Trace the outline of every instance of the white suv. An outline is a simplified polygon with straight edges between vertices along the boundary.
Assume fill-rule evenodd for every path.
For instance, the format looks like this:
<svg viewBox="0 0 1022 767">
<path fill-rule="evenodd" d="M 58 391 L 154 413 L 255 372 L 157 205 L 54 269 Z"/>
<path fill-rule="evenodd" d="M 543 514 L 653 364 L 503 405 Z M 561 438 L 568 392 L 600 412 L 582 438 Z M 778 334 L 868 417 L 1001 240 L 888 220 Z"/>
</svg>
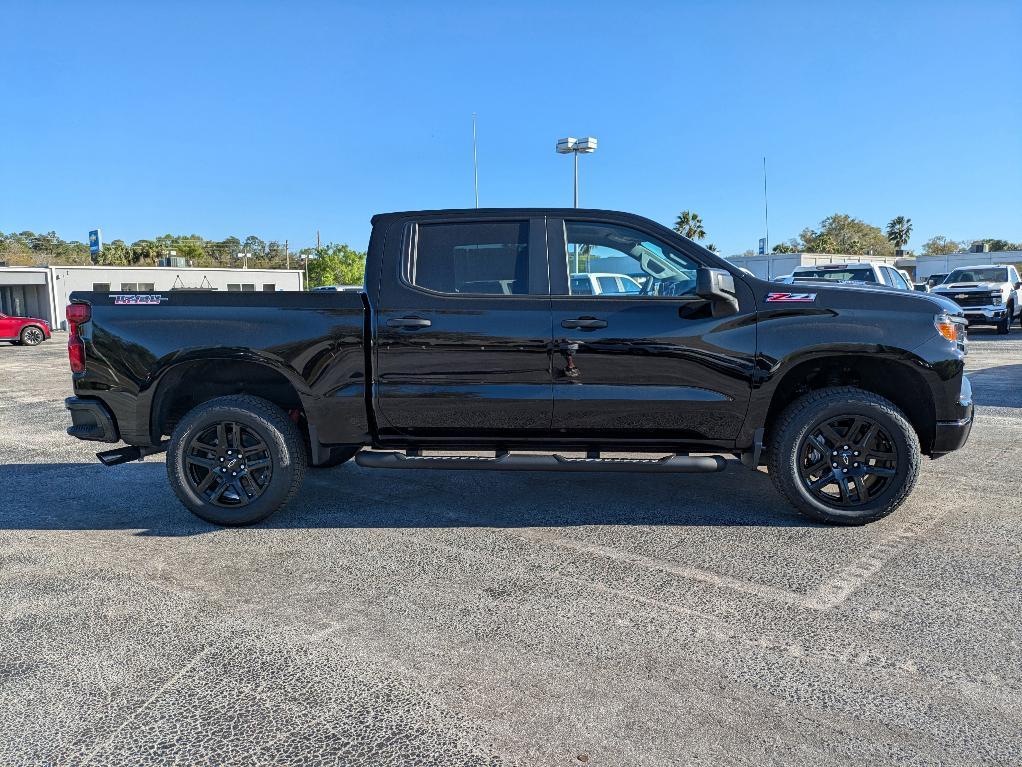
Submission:
<svg viewBox="0 0 1022 767">
<path fill-rule="evenodd" d="M 639 294 L 642 290 L 642 285 L 635 279 L 628 275 L 609 273 L 572 273 L 570 277 L 570 295 L 632 294 Z"/>
<path fill-rule="evenodd" d="M 932 288 L 931 293 L 948 298 L 961 306 L 970 324 L 995 325 L 999 334 L 1007 334 L 1014 319 L 1018 316 L 1022 322 L 1022 284 L 1015 266 L 1002 264 L 963 267 L 953 270 L 942 283 Z"/>
</svg>

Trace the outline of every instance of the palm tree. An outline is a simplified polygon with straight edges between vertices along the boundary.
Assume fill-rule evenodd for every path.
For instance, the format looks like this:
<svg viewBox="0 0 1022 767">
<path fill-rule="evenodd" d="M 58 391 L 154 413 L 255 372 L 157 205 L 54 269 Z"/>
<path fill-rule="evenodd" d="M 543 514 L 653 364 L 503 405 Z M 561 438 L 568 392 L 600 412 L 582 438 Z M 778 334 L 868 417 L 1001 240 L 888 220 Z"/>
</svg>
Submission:
<svg viewBox="0 0 1022 767">
<path fill-rule="evenodd" d="M 898 216 L 890 221 L 887 227 L 886 235 L 888 240 L 894 245 L 896 249 L 900 249 L 909 241 L 912 230 L 912 224 L 911 220 L 903 216 Z"/>
<path fill-rule="evenodd" d="M 691 240 L 702 240 L 706 235 L 701 218 L 698 214 L 684 209 L 678 216 L 673 230 Z"/>
</svg>

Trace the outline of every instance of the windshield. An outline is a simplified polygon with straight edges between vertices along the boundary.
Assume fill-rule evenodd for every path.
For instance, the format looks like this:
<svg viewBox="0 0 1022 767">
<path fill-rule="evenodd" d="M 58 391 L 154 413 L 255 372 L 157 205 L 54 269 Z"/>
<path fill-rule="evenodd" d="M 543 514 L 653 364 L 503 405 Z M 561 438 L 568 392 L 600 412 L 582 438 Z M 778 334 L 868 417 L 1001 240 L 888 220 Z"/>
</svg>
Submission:
<svg viewBox="0 0 1022 767">
<path fill-rule="evenodd" d="M 873 271 L 867 268 L 852 268 L 848 269 L 824 269 L 800 270 L 793 275 L 797 279 L 806 279 L 836 281 L 876 282 Z"/>
<path fill-rule="evenodd" d="M 1007 282 L 1007 267 L 1001 268 L 977 268 L 956 269 L 945 278 L 944 283 L 985 282 Z"/>
</svg>

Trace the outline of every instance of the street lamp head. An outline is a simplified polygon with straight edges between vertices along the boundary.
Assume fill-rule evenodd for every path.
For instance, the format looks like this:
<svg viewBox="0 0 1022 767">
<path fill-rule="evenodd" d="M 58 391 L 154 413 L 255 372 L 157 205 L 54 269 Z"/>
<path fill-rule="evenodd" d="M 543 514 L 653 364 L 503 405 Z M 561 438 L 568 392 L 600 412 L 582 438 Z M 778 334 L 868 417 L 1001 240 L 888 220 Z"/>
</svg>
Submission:
<svg viewBox="0 0 1022 767">
<path fill-rule="evenodd" d="M 573 137 L 564 138 L 558 139 L 556 147 L 557 153 L 566 154 L 576 151 L 577 140 Z"/>
<path fill-rule="evenodd" d="M 593 153 L 597 148 L 598 143 L 596 137 L 585 137 L 578 140 L 576 144 L 576 151 L 583 153 Z"/>
</svg>

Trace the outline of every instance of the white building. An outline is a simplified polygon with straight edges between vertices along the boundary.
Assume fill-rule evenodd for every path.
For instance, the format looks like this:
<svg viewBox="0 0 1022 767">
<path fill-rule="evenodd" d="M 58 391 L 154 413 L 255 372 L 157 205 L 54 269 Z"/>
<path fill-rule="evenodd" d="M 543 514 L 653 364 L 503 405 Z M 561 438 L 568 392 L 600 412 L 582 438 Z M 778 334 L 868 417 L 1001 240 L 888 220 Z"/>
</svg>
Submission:
<svg viewBox="0 0 1022 767">
<path fill-rule="evenodd" d="M 917 280 L 922 281 L 934 274 L 946 274 L 957 268 L 976 265 L 999 264 L 1009 264 L 1022 265 L 1022 251 L 975 251 L 971 252 L 960 252 L 944 255 L 918 256 L 916 260 L 917 268 Z"/>
<path fill-rule="evenodd" d="M 175 267 L 67 266 L 42 267 L 0 267 L 0 313 L 22 316 L 32 316 L 47 320 L 53 327 L 62 327 L 64 323 L 64 309 L 72 292 L 81 291 L 156 293 L 187 289 L 235 291 L 300 291 L 304 289 L 304 273 L 300 270 Z"/>
</svg>

